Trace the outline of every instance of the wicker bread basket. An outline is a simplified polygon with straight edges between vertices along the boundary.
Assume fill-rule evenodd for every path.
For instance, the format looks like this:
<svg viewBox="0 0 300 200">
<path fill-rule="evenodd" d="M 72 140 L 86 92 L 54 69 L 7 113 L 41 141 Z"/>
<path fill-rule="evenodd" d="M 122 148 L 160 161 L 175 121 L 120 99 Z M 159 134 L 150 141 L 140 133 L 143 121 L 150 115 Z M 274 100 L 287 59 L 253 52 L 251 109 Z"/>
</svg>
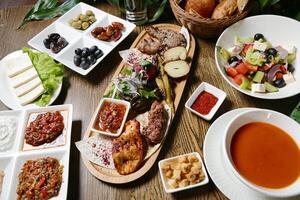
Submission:
<svg viewBox="0 0 300 200">
<path fill-rule="evenodd" d="M 198 15 L 189 13 L 186 11 L 179 5 L 182 0 L 169 0 L 172 10 L 178 22 L 188 28 L 193 34 L 197 35 L 202 38 L 215 38 L 219 36 L 223 31 L 224 29 L 238 21 L 247 16 L 250 11 L 251 5 L 251 0 L 248 3 L 248 4 L 243 11 L 232 16 L 221 19 L 217 19 L 205 18 Z"/>
</svg>

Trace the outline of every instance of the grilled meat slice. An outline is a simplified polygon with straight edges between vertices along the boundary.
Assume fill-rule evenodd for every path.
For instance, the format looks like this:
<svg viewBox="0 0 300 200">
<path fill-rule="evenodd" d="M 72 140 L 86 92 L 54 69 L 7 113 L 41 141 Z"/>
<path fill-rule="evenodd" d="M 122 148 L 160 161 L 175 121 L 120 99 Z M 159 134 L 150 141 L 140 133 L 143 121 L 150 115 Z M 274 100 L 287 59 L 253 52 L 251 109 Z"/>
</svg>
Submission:
<svg viewBox="0 0 300 200">
<path fill-rule="evenodd" d="M 186 47 L 187 43 L 187 42 L 184 36 L 180 33 L 176 32 L 172 30 L 164 29 L 161 30 L 155 27 L 151 26 L 150 26 L 146 28 L 147 33 L 151 36 L 158 39 L 160 42 L 161 43 L 163 52 L 168 49 L 171 48 L 175 47 L 180 46 Z"/>
<path fill-rule="evenodd" d="M 145 137 L 148 144 L 153 145 L 160 143 L 164 135 L 163 130 L 163 126 L 165 122 L 164 115 L 164 108 L 163 104 L 158 102 L 159 101 L 154 101 L 151 106 L 148 117 L 148 126 L 144 128 L 143 133 Z"/>
</svg>

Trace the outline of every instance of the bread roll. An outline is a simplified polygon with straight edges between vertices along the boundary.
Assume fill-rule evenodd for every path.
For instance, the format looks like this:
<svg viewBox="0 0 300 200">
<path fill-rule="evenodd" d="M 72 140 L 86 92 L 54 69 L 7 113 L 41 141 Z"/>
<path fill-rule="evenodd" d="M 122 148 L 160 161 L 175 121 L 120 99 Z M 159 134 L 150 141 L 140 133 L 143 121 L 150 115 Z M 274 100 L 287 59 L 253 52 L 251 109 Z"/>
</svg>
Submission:
<svg viewBox="0 0 300 200">
<path fill-rule="evenodd" d="M 212 15 L 212 19 L 221 19 L 225 17 L 232 16 L 237 9 L 237 0 L 223 0 L 218 4 L 214 10 Z"/>
<path fill-rule="evenodd" d="M 210 18 L 215 8 L 215 0 L 188 0 L 186 1 L 185 10 L 192 13 L 193 13 L 194 10 L 196 12 L 203 17 L 208 18 Z"/>
</svg>

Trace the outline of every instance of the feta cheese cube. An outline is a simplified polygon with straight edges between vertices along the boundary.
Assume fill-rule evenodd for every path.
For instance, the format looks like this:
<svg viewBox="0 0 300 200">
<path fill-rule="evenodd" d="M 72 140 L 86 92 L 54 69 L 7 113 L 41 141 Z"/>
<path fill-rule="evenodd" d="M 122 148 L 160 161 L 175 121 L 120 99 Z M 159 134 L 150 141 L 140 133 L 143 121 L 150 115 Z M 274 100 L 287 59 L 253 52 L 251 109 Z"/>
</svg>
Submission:
<svg viewBox="0 0 300 200">
<path fill-rule="evenodd" d="M 258 84 L 254 83 L 251 85 L 251 92 L 254 93 L 265 93 L 266 92 L 265 85 L 264 84 L 256 83 Z"/>
<path fill-rule="evenodd" d="M 291 75 L 293 74 L 289 72 L 289 73 L 283 75 L 283 78 L 286 83 L 287 84 L 291 84 L 289 83 L 295 82 L 295 79 L 293 75 Z"/>
<path fill-rule="evenodd" d="M 262 43 L 258 41 L 255 41 L 253 47 L 253 49 L 261 51 L 265 51 L 267 48 L 267 44 L 266 43 Z"/>
</svg>

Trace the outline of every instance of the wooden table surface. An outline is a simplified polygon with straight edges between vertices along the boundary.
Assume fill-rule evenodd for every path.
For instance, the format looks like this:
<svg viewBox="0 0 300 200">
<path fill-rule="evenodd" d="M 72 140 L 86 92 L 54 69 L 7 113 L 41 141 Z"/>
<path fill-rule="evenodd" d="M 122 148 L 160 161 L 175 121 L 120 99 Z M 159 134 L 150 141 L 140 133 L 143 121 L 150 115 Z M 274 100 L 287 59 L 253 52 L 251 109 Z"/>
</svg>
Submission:
<svg viewBox="0 0 300 200">
<path fill-rule="evenodd" d="M 149 172 L 139 179 L 131 183 L 120 185 L 114 185 L 102 182 L 94 177 L 87 171 L 77 150 L 74 143 L 82 138 L 94 111 L 106 88 L 117 66 L 121 60 L 117 52 L 128 48 L 134 40 L 137 35 L 144 27 L 137 27 L 133 33 L 112 52 L 87 76 L 82 76 L 66 68 L 66 77 L 64 80 L 63 89 L 59 97 L 54 104 L 73 104 L 74 108 L 73 119 L 72 138 L 68 195 L 68 199 L 72 200 L 77 199 L 87 200 L 104 199 L 201 199 L 227 199 L 216 187 L 211 180 L 207 186 L 173 194 L 168 194 L 164 192 L 159 175 L 158 167 L 156 162 Z M 196 38 L 197 45 L 190 74 L 181 102 L 166 140 L 159 157 L 158 160 L 190 152 L 197 151 L 202 155 L 202 148 L 204 139 L 206 132 L 215 119 L 224 113 L 233 109 L 244 107 L 255 107 L 272 109 L 287 114 L 295 107 L 300 98 L 300 95 L 281 100 L 265 100 L 257 99 L 241 94 L 224 81 L 216 67 L 214 57 L 214 51 L 215 41 Z M 0 5 L 0 36 L 1 40 L 0 51 L 0 58 L 27 45 L 27 41 L 55 20 L 52 20 L 29 23 L 26 27 L 20 30 L 16 30 L 23 17 L 33 4 L 34 0 L 13 1 L 1 0 Z M 227 98 L 213 119 L 209 122 L 199 118 L 184 108 L 184 104 L 188 98 L 196 88 L 203 80 L 216 86 L 227 93 Z M 120 15 L 118 10 L 105 3 L 97 3 L 96 7 L 101 9 L 114 15 Z M 176 23 L 172 14 L 165 14 L 158 22 Z M 1 101 L 0 106 L 0 110 L 6 110 L 8 109 Z"/>
</svg>

